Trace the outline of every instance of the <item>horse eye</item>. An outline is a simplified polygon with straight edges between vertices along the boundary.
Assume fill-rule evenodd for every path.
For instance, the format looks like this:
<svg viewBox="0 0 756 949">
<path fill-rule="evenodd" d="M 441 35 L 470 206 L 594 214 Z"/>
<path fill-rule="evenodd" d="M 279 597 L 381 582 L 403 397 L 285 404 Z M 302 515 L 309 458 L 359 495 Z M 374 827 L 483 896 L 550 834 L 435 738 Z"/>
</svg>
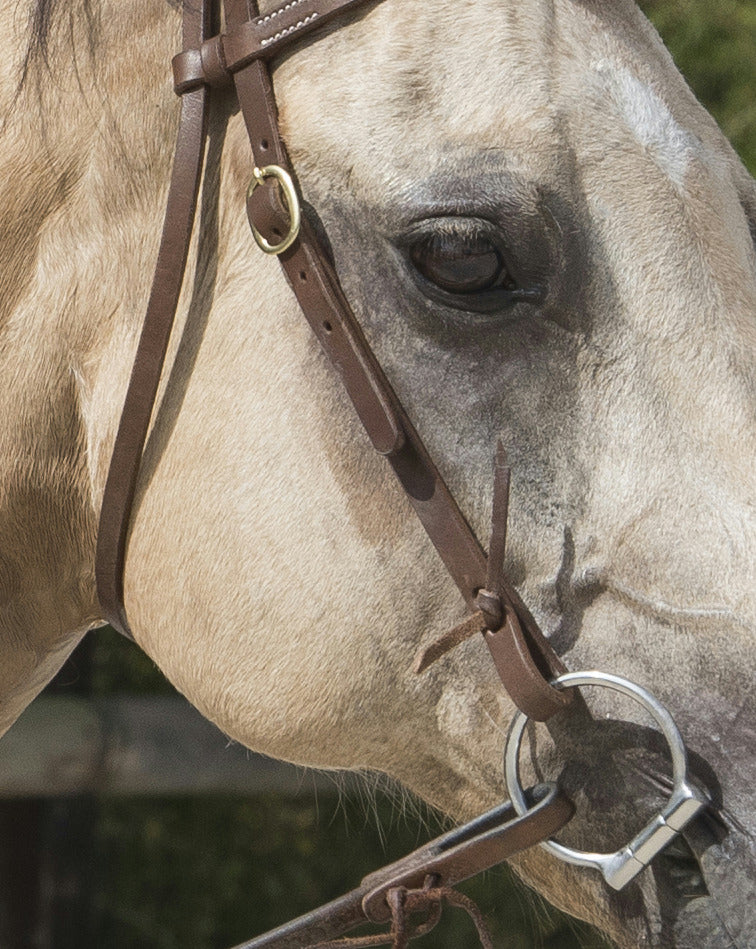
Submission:
<svg viewBox="0 0 756 949">
<path fill-rule="evenodd" d="M 423 278 L 447 293 L 461 295 L 471 295 L 498 288 L 509 290 L 515 289 L 516 285 L 508 271 L 499 251 L 495 245 L 487 236 L 480 234 L 450 234 L 441 233 L 426 236 L 409 248 L 409 256 L 412 263 Z"/>
</svg>

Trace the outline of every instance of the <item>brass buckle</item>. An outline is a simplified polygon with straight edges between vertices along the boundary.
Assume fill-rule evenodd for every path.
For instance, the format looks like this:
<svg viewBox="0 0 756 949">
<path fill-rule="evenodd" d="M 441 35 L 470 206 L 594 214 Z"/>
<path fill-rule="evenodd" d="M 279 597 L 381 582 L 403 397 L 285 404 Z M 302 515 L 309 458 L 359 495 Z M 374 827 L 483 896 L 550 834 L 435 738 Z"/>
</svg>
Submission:
<svg viewBox="0 0 756 949">
<path fill-rule="evenodd" d="M 256 243 L 264 253 L 275 255 L 279 255 L 289 248 L 296 239 L 299 233 L 301 222 L 301 211 L 299 199 L 292 178 L 286 170 L 277 165 L 269 165 L 262 168 L 255 167 L 247 192 L 247 200 L 257 187 L 265 182 L 267 178 L 274 177 L 279 183 L 290 218 L 289 230 L 282 240 L 276 244 L 270 244 L 250 221 L 251 230 Z"/>
</svg>

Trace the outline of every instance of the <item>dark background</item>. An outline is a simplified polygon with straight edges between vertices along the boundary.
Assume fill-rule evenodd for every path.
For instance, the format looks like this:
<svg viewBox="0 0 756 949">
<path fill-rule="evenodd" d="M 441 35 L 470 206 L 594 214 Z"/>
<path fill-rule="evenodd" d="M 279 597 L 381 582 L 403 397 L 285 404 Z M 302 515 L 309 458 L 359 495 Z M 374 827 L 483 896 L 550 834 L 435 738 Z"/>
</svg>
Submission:
<svg viewBox="0 0 756 949">
<path fill-rule="evenodd" d="M 203 795 L 180 793 L 125 795 L 93 778 L 87 786 L 100 790 L 56 795 L 56 775 L 35 784 L 34 796 L 0 787 L 0 916 L 0 949 L 78 949 L 142 947 L 149 949 L 223 949 L 266 930 L 354 887 L 364 874 L 414 848 L 441 830 L 438 819 L 396 789 L 329 785 L 303 771 L 281 789 L 248 794 L 215 792 Z M 756 40 L 756 1 L 745 0 L 649 0 L 641 5 L 652 16 L 696 93 L 713 113 L 752 171 L 756 172 L 756 108 L 753 87 Z M 506 868 L 497 869 L 466 887 L 493 923 L 496 944 L 517 949 L 597 949 L 606 945 L 597 935 L 551 910 L 517 882 Z M 38 702 L 64 696 L 96 701 L 113 694 L 156 697 L 176 695 L 147 657 L 109 630 L 88 637 Z M 441 927 L 417 946 L 464 947 L 477 945 L 471 926 L 463 914 L 447 910 Z M 186 754 L 190 771 L 194 752 L 174 749 L 174 755 Z"/>
<path fill-rule="evenodd" d="M 0 801 L 0 946 L 4 949 L 72 949 L 144 947 L 151 949 L 224 949 L 259 934 L 355 887 L 365 874 L 419 846 L 443 829 L 438 817 L 397 788 L 372 786 L 367 780 L 320 781 L 302 768 L 281 774 L 281 788 L 251 795 L 239 793 L 123 795 L 110 776 L 78 765 L 66 748 L 53 746 L 42 757 L 48 761 L 49 778 L 18 763 L 16 754 L 0 760 L 7 784 L 13 774 L 42 787 L 37 796 Z M 43 718 L 54 719 L 60 700 L 87 699 L 94 707 L 103 695 L 126 694 L 129 702 L 168 700 L 185 704 L 146 655 L 109 628 L 87 637 L 35 706 Z M 497 945 L 526 949 L 536 944 L 548 949 L 602 948 L 606 943 L 542 903 L 503 866 L 464 887 L 490 919 Z M 474 947 L 478 945 L 471 922 L 461 912 L 447 909 L 440 928 L 415 944 L 419 947 Z M 180 752 L 191 764 L 179 782 L 193 783 L 192 769 L 225 761 L 228 782 L 238 784 L 232 753 L 224 736 L 216 732 L 218 753 L 207 758 L 207 747 L 188 747 Z M 46 793 L 65 780 L 73 782 L 101 789 L 97 792 L 50 796 Z M 117 725 L 111 738 L 138 754 L 142 739 Z M 159 786 L 177 762 L 157 763 L 151 779 Z M 28 712 L 14 729 L 27 729 Z M 250 779 L 259 762 L 249 760 Z M 173 757 L 168 734 L 164 753 Z M 536 943 L 528 933 L 540 932 Z"/>
</svg>

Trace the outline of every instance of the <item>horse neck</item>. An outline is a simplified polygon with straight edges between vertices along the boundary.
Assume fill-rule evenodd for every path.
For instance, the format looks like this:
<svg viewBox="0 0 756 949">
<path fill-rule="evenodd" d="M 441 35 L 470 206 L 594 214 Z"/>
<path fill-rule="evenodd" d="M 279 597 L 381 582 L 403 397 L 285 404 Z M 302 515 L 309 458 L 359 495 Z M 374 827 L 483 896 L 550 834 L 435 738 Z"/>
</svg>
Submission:
<svg viewBox="0 0 756 949">
<path fill-rule="evenodd" d="M 0 399 L 5 409 L 0 422 L 0 685 L 0 695 L 9 700 L 6 725 L 53 674 L 86 629 L 98 620 L 92 568 L 99 494 L 138 327 L 160 228 L 159 220 L 170 160 L 170 124 L 175 111 L 174 96 L 165 81 L 165 56 L 177 43 L 178 15 L 166 5 L 136 2 L 121 4 L 105 0 L 95 8 L 72 3 L 57 11 L 41 42 L 31 42 L 26 19 L 11 3 L 0 14 L 6 36 L 15 36 L 14 56 L 5 58 L 0 76 L 2 194 L 0 199 Z M 44 23 L 48 5 L 39 2 L 27 21 Z"/>
</svg>

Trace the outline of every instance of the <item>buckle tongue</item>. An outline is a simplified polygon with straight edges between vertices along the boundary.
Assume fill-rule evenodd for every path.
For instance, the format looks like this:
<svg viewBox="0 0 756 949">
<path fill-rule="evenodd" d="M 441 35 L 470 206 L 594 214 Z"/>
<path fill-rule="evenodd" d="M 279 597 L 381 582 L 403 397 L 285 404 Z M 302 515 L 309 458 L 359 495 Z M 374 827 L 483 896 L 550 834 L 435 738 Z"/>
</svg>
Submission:
<svg viewBox="0 0 756 949">
<path fill-rule="evenodd" d="M 301 208 L 295 185 L 290 174 L 284 169 L 277 165 L 269 165 L 262 168 L 255 167 L 247 192 L 247 200 L 255 189 L 269 178 L 276 178 L 281 189 L 290 220 L 288 232 L 278 244 L 271 244 L 250 221 L 250 225 L 254 239 L 262 251 L 271 255 L 279 255 L 289 248 L 295 241 L 299 233 L 301 222 Z"/>
</svg>

